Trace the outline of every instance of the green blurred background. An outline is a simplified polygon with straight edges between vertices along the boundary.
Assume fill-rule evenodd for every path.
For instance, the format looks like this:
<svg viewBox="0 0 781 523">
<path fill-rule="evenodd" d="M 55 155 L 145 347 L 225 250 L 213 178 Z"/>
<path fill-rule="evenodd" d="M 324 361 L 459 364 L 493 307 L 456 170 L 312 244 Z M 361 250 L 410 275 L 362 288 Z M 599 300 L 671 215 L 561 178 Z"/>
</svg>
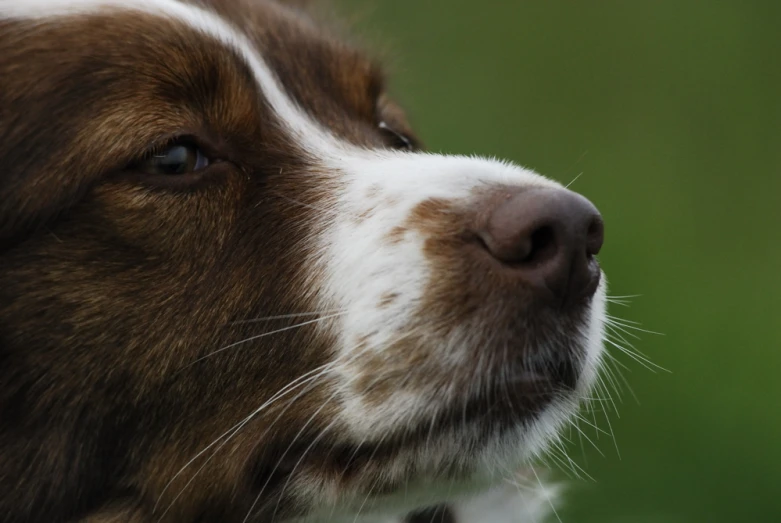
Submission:
<svg viewBox="0 0 781 523">
<path fill-rule="evenodd" d="M 665 335 L 642 334 L 635 346 L 672 373 L 652 372 L 611 349 L 630 370 L 624 372 L 640 403 L 626 390 L 618 415 L 609 415 L 621 457 L 609 437 L 583 426 L 605 457 L 587 443 L 582 451 L 575 435 L 570 454 L 595 480 L 574 481 L 560 519 L 565 523 L 781 522 L 781 148 L 781 1 L 595 1 L 339 0 L 340 9 L 375 54 L 391 58 L 393 90 L 408 110 L 417 131 L 431 150 L 503 156 L 568 184 L 579 175 L 572 188 L 594 200 L 606 220 L 607 242 L 600 257 L 615 295 L 641 294 L 628 308 L 613 306 L 610 312 Z M 604 416 L 598 416 L 599 427 L 608 430 Z"/>
</svg>

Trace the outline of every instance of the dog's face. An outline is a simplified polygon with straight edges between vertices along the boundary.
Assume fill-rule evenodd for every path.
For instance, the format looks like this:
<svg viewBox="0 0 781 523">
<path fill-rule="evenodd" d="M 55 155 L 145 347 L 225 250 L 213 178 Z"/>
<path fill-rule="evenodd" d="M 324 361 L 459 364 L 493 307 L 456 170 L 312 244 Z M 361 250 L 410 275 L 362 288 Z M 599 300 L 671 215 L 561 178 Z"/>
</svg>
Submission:
<svg viewBox="0 0 781 523">
<path fill-rule="evenodd" d="M 257 0 L 0 0 L 0 491 L 0 521 L 110 520 L 114 517 L 140 521 L 251 521 L 412 511 L 503 480 L 548 443 L 591 384 L 599 362 L 604 314 L 604 281 L 594 258 L 602 242 L 602 221 L 591 203 L 538 175 L 507 163 L 422 153 L 400 109 L 384 93 L 381 72 L 370 60 L 319 31 L 296 7 Z"/>
</svg>

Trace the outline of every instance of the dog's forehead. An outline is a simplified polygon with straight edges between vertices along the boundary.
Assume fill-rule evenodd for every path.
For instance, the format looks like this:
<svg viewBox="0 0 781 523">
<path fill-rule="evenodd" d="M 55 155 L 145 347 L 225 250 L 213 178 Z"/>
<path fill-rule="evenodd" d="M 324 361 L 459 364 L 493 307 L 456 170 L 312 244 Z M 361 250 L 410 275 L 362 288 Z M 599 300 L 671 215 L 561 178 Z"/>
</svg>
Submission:
<svg viewBox="0 0 781 523">
<path fill-rule="evenodd" d="M 141 32 L 147 41 L 165 37 L 153 23 L 147 30 L 135 22 L 139 19 L 153 17 L 175 24 L 177 33 L 194 31 L 247 58 L 248 46 L 250 54 L 256 54 L 268 65 L 291 97 L 307 110 L 330 123 L 336 114 L 367 118 L 374 117 L 375 102 L 382 89 L 382 74 L 376 64 L 361 53 L 323 31 L 297 3 L 268 0 L 33 0 L 22 2 L 14 0 L 0 0 L 0 22 L 10 20 L 34 20 L 37 25 L 56 24 L 78 33 L 91 18 L 101 16 L 104 27 L 118 36 L 104 42 L 109 45 L 123 44 L 122 36 L 129 28 L 135 32 Z M 160 52 L 176 52 L 168 46 L 160 46 Z M 128 53 L 132 53 L 132 46 L 127 46 Z"/>
<path fill-rule="evenodd" d="M 363 54 L 322 29 L 322 24 L 311 19 L 307 11 L 300 7 L 301 2 L 283 2 L 256 0 L 190 0 L 191 5 L 197 5 L 216 13 L 248 37 L 271 68 L 289 95 L 324 122 L 330 128 L 340 125 L 335 121 L 343 118 L 345 110 L 356 118 L 371 119 L 375 117 L 376 101 L 383 88 L 383 75 L 378 65 Z"/>
<path fill-rule="evenodd" d="M 114 53 L 102 63 L 108 70 L 118 63 L 133 64 L 154 78 L 161 73 L 145 64 L 151 47 L 152 62 L 162 63 L 162 74 L 166 75 L 165 61 L 196 56 L 204 64 L 219 64 L 232 60 L 243 62 L 255 83 L 254 87 L 282 126 L 300 137 L 313 135 L 312 121 L 317 121 L 333 135 L 364 146 L 377 144 L 376 125 L 383 114 L 404 131 L 409 130 L 403 117 L 383 96 L 382 74 L 379 67 L 360 53 L 323 32 L 298 8 L 273 1 L 241 0 L 32 0 L 22 3 L 11 0 L 0 0 L 0 25 L 23 24 L 25 29 L 0 39 L 0 46 L 14 51 L 17 46 L 34 51 L 39 41 L 57 41 L 59 54 L 72 52 L 72 47 L 92 47 L 89 52 L 102 53 L 105 48 Z M 13 53 L 0 63 L 3 74 L 9 78 L 8 69 L 20 66 Z M 62 70 L 68 59 L 49 60 L 52 71 Z M 46 56 L 36 54 L 26 59 L 47 64 Z M 30 80 L 31 72 L 23 69 L 21 77 Z M 148 51 L 146 56 L 138 52 L 140 47 Z M 194 37 L 201 41 L 195 46 L 191 43 Z M 83 72 L 70 70 L 71 76 Z M 44 32 L 53 25 L 57 29 Z"/>
</svg>

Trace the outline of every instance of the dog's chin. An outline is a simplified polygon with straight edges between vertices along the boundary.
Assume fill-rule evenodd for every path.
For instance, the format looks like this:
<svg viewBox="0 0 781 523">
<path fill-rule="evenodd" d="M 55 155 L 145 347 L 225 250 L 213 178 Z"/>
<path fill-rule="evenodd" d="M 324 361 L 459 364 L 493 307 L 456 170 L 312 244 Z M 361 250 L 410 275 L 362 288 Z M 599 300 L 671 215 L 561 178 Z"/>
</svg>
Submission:
<svg viewBox="0 0 781 523">
<path fill-rule="evenodd" d="M 456 463 L 464 458 L 465 453 L 478 455 L 483 447 L 491 447 L 498 441 L 516 438 L 515 445 L 522 448 L 528 442 L 523 433 L 533 434 L 539 439 L 543 433 L 553 436 L 559 424 L 548 420 L 568 417 L 591 386 L 595 369 L 591 368 L 596 357 L 589 352 L 595 349 L 589 346 L 588 340 L 573 337 L 563 343 L 558 343 L 559 350 L 522 361 L 507 361 L 497 365 L 474 386 L 453 387 L 446 395 L 435 389 L 416 398 L 417 410 L 410 409 L 406 418 L 399 411 L 395 413 L 401 421 L 377 437 L 364 437 L 360 444 L 376 448 L 420 451 L 423 456 L 430 453 L 435 442 L 445 440 L 459 448 Z"/>
<path fill-rule="evenodd" d="M 344 491 L 357 490 L 362 501 L 368 496 L 380 503 L 383 498 L 392 498 L 412 485 L 424 496 L 434 496 L 434 502 L 448 491 L 455 496 L 485 488 L 512 474 L 513 470 L 524 466 L 536 454 L 540 452 L 577 407 L 580 371 L 575 363 L 548 367 L 548 372 L 523 372 L 511 380 L 497 378 L 494 385 L 476 394 L 454 399 L 403 428 L 386 434 L 382 437 L 357 441 L 330 441 L 316 444 L 317 449 L 308 452 L 313 464 Z M 372 493 L 361 490 L 370 484 Z"/>
<path fill-rule="evenodd" d="M 526 474 L 531 460 L 545 449 L 577 407 L 578 399 L 574 387 L 563 392 L 561 382 L 530 375 L 528 380 L 520 380 L 512 387 L 499 387 L 484 396 L 472 398 L 461 405 L 452 405 L 436 419 L 431 419 L 428 424 L 375 443 L 346 443 L 321 447 L 313 451 L 319 478 L 329 478 L 319 484 L 326 488 L 305 491 L 304 500 L 320 500 L 320 505 L 329 507 L 326 515 L 379 514 L 399 514 L 411 513 L 422 508 L 452 503 L 478 496 Z M 319 509 L 315 506 L 311 521 L 318 521 Z M 324 493 L 329 490 L 337 493 L 334 498 Z M 309 486 L 318 483 L 308 480 Z"/>
</svg>

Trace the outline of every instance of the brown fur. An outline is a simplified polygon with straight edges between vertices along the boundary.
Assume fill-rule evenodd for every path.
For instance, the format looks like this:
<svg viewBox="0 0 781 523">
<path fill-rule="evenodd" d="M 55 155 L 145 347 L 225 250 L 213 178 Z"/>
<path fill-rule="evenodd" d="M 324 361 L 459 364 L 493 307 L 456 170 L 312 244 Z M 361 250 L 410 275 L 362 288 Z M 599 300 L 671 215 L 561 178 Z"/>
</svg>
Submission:
<svg viewBox="0 0 781 523">
<path fill-rule="evenodd" d="M 497 392 L 508 397 L 497 417 L 510 428 L 541 408 L 553 391 L 522 383 L 515 389 L 457 396 L 465 401 L 422 427 L 394 427 L 381 442 L 340 441 L 328 378 L 295 390 L 227 437 L 252 412 L 295 379 L 334 360 L 335 336 L 312 325 L 283 330 L 301 320 L 290 315 L 316 313 L 322 279 L 313 240 L 325 227 L 322 209 L 336 185 L 282 129 L 246 64 L 233 51 L 174 20 L 131 12 L 77 16 L 62 23 L 0 20 L 0 493 L 0 523 L 44 522 L 101 523 L 181 523 L 285 520 L 308 512 L 308 500 L 293 494 L 296 478 L 361 497 L 400 491 L 414 471 L 389 467 L 403 443 L 422 441 L 435 426 L 453 427 L 494 408 Z M 537 310 L 531 291 L 506 266 L 500 271 L 472 233 L 485 211 L 457 201 L 433 199 L 421 203 L 384 238 L 390 244 L 421 236 L 432 276 L 402 338 L 375 352 L 375 325 L 357 335 L 354 365 L 361 372 L 353 385 L 367 405 L 383 405 L 399 388 L 471 391 L 479 370 L 494 374 L 539 366 L 562 388 L 573 385 L 572 359 L 581 350 L 561 332 L 577 333 L 583 311 Z M 190 0 L 228 20 L 256 46 L 292 99 L 317 122 L 343 140 L 371 148 L 418 148 L 402 111 L 384 92 L 383 73 L 374 62 L 322 32 L 296 1 L 281 4 L 267 0 Z M 215 162 L 202 172 L 175 177 L 142 173 L 136 166 L 153 151 L 184 135 L 197 143 Z M 488 324 L 493 328 L 484 341 L 506 352 L 474 350 L 452 366 L 432 346 Z M 367 189 L 370 204 L 352 217 L 359 222 L 400 203 L 377 186 Z M 455 460 L 436 462 L 432 475 L 461 480 L 468 471 Z M 398 309 L 404 298 L 392 288 L 377 297 L 377 309 Z M 437 509 L 414 515 L 410 521 L 452 520 L 449 510 Z M 477 207 L 502 196 L 501 191 L 474 200 Z M 535 326 L 524 322 L 535 311 Z"/>
<path fill-rule="evenodd" d="M 0 20 L 0 453 L 0 522 L 80 521 L 94 523 L 156 521 L 165 508 L 169 521 L 227 521 L 244 518 L 260 486 L 267 485 L 257 507 L 275 506 L 285 466 L 271 474 L 280 450 L 305 423 L 323 398 L 315 388 L 285 414 L 285 424 L 273 423 L 284 404 L 256 418 L 208 463 L 206 473 L 195 475 L 209 453 L 180 476 L 175 475 L 190 459 L 287 383 L 328 359 L 328 343 L 307 327 L 261 338 L 212 355 L 218 349 L 291 322 L 272 324 L 235 323 L 252 318 L 309 311 L 313 306 L 297 283 L 305 281 L 307 254 L 300 249 L 307 234 L 318 227 L 306 205 L 316 202 L 323 191 L 304 175 L 305 155 L 282 137 L 242 62 L 227 55 L 224 48 L 173 22 L 138 14 L 85 17 L 62 25 Z M 323 35 L 294 8 L 243 0 L 214 0 L 213 7 L 240 26 L 260 48 L 298 103 L 337 134 L 355 142 L 384 147 L 387 139 L 375 126 L 385 110 L 398 126 L 405 126 L 399 111 L 382 97 L 382 77 L 373 63 Z M 129 167 L 151 148 L 177 135 L 193 136 L 222 162 L 187 189 L 140 176 Z M 319 430 L 327 410 L 308 427 Z M 281 501 L 281 513 L 293 509 Z"/>
</svg>

